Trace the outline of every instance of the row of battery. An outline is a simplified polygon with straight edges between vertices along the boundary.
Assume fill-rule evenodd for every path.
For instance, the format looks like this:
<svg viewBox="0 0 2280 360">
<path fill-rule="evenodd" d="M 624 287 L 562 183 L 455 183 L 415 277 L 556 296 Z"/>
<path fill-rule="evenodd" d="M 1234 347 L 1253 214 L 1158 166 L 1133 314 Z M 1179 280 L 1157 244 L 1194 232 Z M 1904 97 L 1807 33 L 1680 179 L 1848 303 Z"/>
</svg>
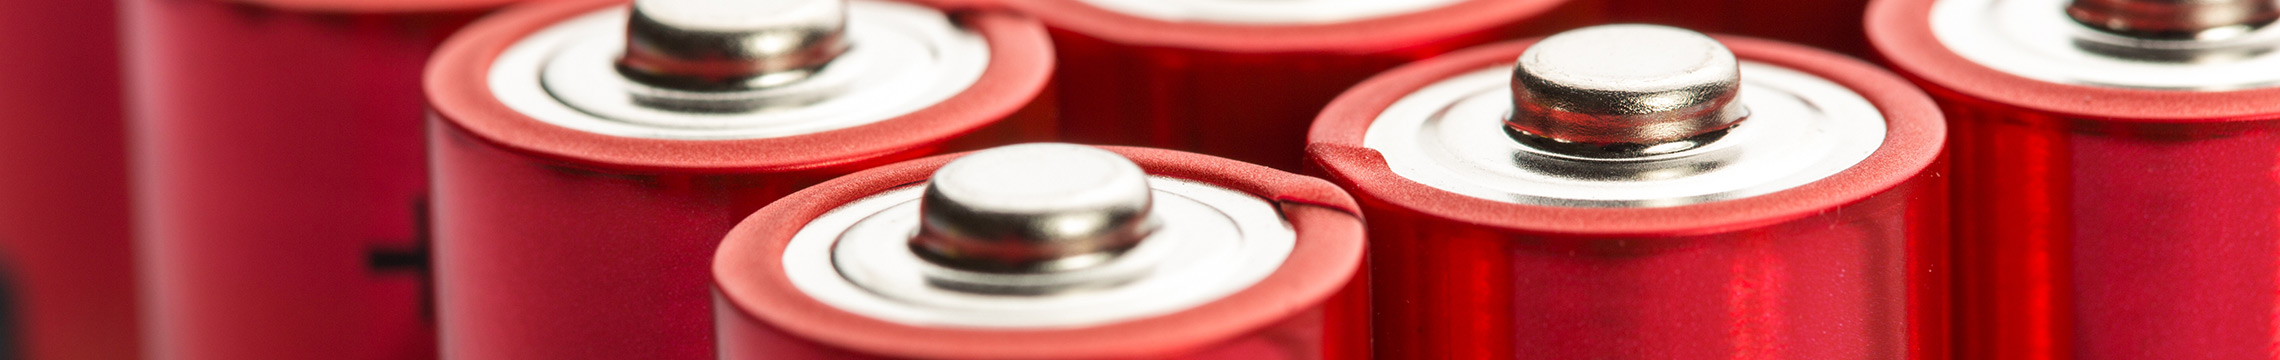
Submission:
<svg viewBox="0 0 2280 360">
<path fill-rule="evenodd" d="M 2280 101 L 2269 15 L 2186 37 L 2136 38 L 2080 21 L 2082 4 L 2148 7 L 2123 1 L 2001 0 L 1496 0 L 1390 1 L 857 0 L 844 5 L 847 48 L 831 65 L 777 85 L 681 92 L 615 77 L 629 16 L 624 1 L 125 0 L 13 2 L 0 6 L 0 169 L 0 244 L 25 359 L 1108 358 L 2268 358 L 2280 326 Z M 1240 243 L 1267 246 L 1273 267 L 1191 278 L 1191 287 L 1136 280 L 1076 291 L 1023 289 L 1034 270 L 884 285 L 859 278 L 835 247 L 799 241 L 811 228 L 880 226 L 860 215 L 912 210 L 923 184 L 959 152 L 1041 140 L 1149 147 L 1105 147 L 1155 178 L 1153 190 L 1227 213 Z M 1814 47 L 1720 35 L 1738 66 L 1749 117 L 1696 148 L 1620 161 L 1570 158 L 1509 142 L 1536 128 L 1512 128 L 1513 59 L 1554 31 L 1610 21 L 1644 21 L 1782 39 L 1882 60 L 1908 77 Z M 938 294 L 957 280 L 996 284 L 974 293 Z M 2270 4 L 2201 11 L 2270 15 Z M 1247 227 L 1255 211 L 1267 208 L 1278 226 Z"/>
</svg>

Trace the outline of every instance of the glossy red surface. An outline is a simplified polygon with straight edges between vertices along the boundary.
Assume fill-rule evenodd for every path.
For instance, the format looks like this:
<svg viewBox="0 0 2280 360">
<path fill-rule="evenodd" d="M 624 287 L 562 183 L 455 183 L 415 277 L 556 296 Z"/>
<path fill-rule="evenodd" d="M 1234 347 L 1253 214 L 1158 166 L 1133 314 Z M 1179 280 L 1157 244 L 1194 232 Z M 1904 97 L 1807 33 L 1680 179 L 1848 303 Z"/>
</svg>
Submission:
<svg viewBox="0 0 2280 360">
<path fill-rule="evenodd" d="M 423 222 L 427 190 L 421 128 L 420 71 L 432 49 L 453 30 L 480 15 L 475 11 L 385 14 L 303 13 L 221 1 L 135 0 L 123 2 L 135 171 L 148 330 L 148 355 L 158 359 L 430 359 L 436 354 L 429 306 Z"/>
<path fill-rule="evenodd" d="M 1699 31 L 1758 37 L 1792 42 L 1860 57 L 1874 55 L 1863 32 L 1862 15 L 1871 0 L 1704 0 L 1682 1 L 1644 0 L 1598 0 L 1605 3 L 1608 18 L 1613 22 L 1632 22 L 1670 25 Z"/>
<path fill-rule="evenodd" d="M 1309 150 L 1316 163 L 1362 202 L 1371 230 L 1377 356 L 1381 358 L 1599 358 L 1940 359 L 1948 356 L 1946 191 L 1940 159 L 1945 130 L 1931 100 L 1894 75 L 1832 53 L 1759 39 L 1719 36 L 1740 59 L 1796 69 L 1853 89 L 1878 107 L 1888 124 L 1884 144 L 1864 162 L 1830 177 L 1792 189 L 1740 199 L 1661 208 L 1566 208 L 1512 204 L 1463 196 L 1416 183 L 1393 173 L 1378 152 L 1360 146 L 1365 129 L 1386 107 L 1404 95 L 1449 76 L 1507 63 L 1533 42 L 1525 40 L 1476 48 L 1394 70 L 1342 95 L 1317 121 Z"/>
<path fill-rule="evenodd" d="M 1276 202 L 1298 235 L 1296 246 L 1281 268 L 1254 286 L 1221 299 L 1170 314 L 1093 326 L 1054 329 L 1014 330 L 927 327 L 890 322 L 840 310 L 806 295 L 791 285 L 780 260 L 790 237 L 809 221 L 848 202 L 923 180 L 957 155 L 938 156 L 879 167 L 812 187 L 756 212 L 727 235 L 712 265 L 717 288 L 715 306 L 722 336 L 722 360 L 797 359 L 971 358 L 984 359 L 1367 359 L 1369 355 L 1367 279 L 1362 276 L 1363 234 L 1352 200 L 1328 182 L 1216 157 L 1157 149 L 1105 147 L 1134 161 L 1151 174 L 1187 179 L 1250 193 Z"/>
<path fill-rule="evenodd" d="M 616 137 L 553 126 L 514 111 L 494 97 L 486 80 L 492 61 L 510 44 L 543 27 L 602 8 L 623 5 L 620 0 L 569 0 L 511 10 L 462 31 L 437 55 L 427 75 L 428 98 L 436 111 L 429 130 L 435 187 L 436 267 L 443 355 L 455 359 L 709 359 L 715 357 L 706 268 L 717 242 L 743 215 L 803 187 L 864 168 L 942 152 L 1043 139 L 1052 133 L 1051 98 L 1044 95 L 1052 66 L 1043 27 L 1028 18 L 988 11 L 961 13 L 958 20 L 982 33 L 994 51 L 982 79 L 959 95 L 917 112 L 872 124 L 814 134 L 764 139 L 693 141 Z"/>
<path fill-rule="evenodd" d="M 1158 147 L 1212 154 L 1289 170 L 1301 168 L 1306 130 L 1314 115 L 1342 90 L 1386 69 L 1473 45 L 1573 27 L 1595 19 L 1597 9 L 1588 1 L 1550 0 L 1474 0 L 1424 12 L 1346 23 L 1285 26 L 1252 26 L 1152 20 L 1109 11 L 1069 0 L 1002 0 L 1039 15 L 1052 28 L 1057 55 L 1062 61 L 1063 137 L 1074 142 Z"/>
<path fill-rule="evenodd" d="M 124 123 L 121 112 L 114 1 L 11 1 L 0 4 L 0 55 L 0 103 L 0 170 L 10 175 L 0 177 L 0 278 L 7 294 L 6 351 L 0 358 L 31 359 L 134 359 L 138 351 L 125 148 Z"/>
<path fill-rule="evenodd" d="M 2272 358 L 2280 327 L 2274 316 L 2280 305 L 2280 199 L 2280 116 L 2280 88 L 2211 92 L 2159 91 L 2088 87 L 2031 80 L 1977 65 L 1942 46 L 1932 35 L 1928 18 L 1931 1 L 1886 1 L 1877 1 L 1868 17 L 1870 36 L 1892 64 L 1932 92 L 1948 115 L 1956 145 L 1953 157 L 1957 268 L 1958 355 L 1970 359 L 2219 359 Z"/>
</svg>

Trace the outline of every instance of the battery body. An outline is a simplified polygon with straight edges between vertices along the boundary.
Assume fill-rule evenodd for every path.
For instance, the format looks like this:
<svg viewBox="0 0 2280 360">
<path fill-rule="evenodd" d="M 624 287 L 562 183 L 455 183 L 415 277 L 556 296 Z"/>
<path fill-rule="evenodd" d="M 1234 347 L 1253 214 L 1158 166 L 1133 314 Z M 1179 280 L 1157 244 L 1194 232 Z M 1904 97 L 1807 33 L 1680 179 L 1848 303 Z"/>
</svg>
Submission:
<svg viewBox="0 0 2280 360">
<path fill-rule="evenodd" d="M 0 288 L 5 324 L 0 331 L 0 357 L 20 359 L 134 359 L 138 351 L 126 161 L 117 54 L 116 4 L 108 1 L 18 1 L 0 5 L 0 53 L 11 54 L 0 63 L 0 106 L 0 168 L 13 175 L 0 178 Z"/>
<path fill-rule="evenodd" d="M 2280 293 L 2280 232 L 2280 159 L 2280 115 L 2280 89 L 2257 89 L 2207 92 L 2140 90 L 2059 84 L 2012 75 L 1965 59 L 1935 38 L 1929 21 L 1933 1 L 1880 1 L 1869 14 L 1870 35 L 1887 60 L 1931 92 L 1948 116 L 1953 140 L 1958 357 L 1975 359 L 2268 358 L 2280 326 L 2270 321 Z"/>
<path fill-rule="evenodd" d="M 433 359 L 435 346 L 427 280 L 423 217 L 427 195 L 419 80 L 427 56 L 450 32 L 504 1 L 212 1 L 134 0 L 123 2 L 137 211 L 149 339 L 147 353 L 156 359 L 297 359 L 318 358 Z"/>
<path fill-rule="evenodd" d="M 1866 57 L 1874 55 L 1863 32 L 1862 18 L 1870 0 L 1731 0 L 1697 1 L 1602 0 L 1610 21 L 1662 24 L 1710 32 L 1767 38 L 1808 45 L 1857 57 Z"/>
<path fill-rule="evenodd" d="M 1883 115 L 1889 129 L 1881 148 L 1857 165 L 1807 185 L 1762 195 L 1679 206 L 1631 208 L 1554 207 L 1491 201 L 1431 187 L 1394 173 L 1382 154 L 1361 144 L 1367 127 L 1398 98 L 1454 75 L 1508 64 L 1532 44 L 1532 40 L 1488 46 L 1401 68 L 1364 83 L 1330 105 L 1312 131 L 1310 155 L 1337 182 L 1354 193 L 1369 218 L 1378 358 L 1628 358 L 1933 359 L 1945 357 L 1945 193 L 1938 160 L 1943 132 L 1932 102 L 1901 79 L 1863 63 L 1799 46 L 1740 37 L 1717 37 L 1743 61 L 1770 64 L 1812 74 L 1859 93 Z"/>
<path fill-rule="evenodd" d="M 1367 276 L 1362 273 L 1363 231 L 1351 199 L 1329 182 L 1220 158 L 1161 149 L 1102 147 L 1130 159 L 1151 175 L 1178 178 L 1232 189 L 1270 200 L 1298 236 L 1288 260 L 1258 284 L 1206 304 L 1147 318 L 1097 325 L 1043 329 L 991 329 L 914 326 L 848 312 L 803 293 L 790 283 L 784 261 L 787 242 L 808 222 L 844 204 L 926 180 L 936 170 L 961 154 L 925 158 L 871 169 L 812 187 L 752 214 L 726 236 L 713 263 L 715 306 L 721 339 L 721 359 L 740 360 L 793 358 L 811 359 L 1369 359 Z"/>
<path fill-rule="evenodd" d="M 1263 25 L 1165 21 L 1111 11 L 1073 0 L 1011 0 L 1006 2 L 1042 18 L 1051 29 L 1061 66 L 1062 136 L 1072 142 L 1156 147 L 1205 153 L 1295 171 L 1302 162 L 1306 127 L 1314 115 L 1342 90 L 1388 68 L 1470 46 L 1584 24 L 1596 19 L 1596 8 L 1587 2 L 1560 0 L 1470 0 L 1412 13 L 1345 22 L 1296 25 Z"/>
<path fill-rule="evenodd" d="M 706 266 L 719 239 L 744 215 L 800 188 L 865 168 L 947 151 L 1042 139 L 1052 134 L 1051 99 L 1046 92 L 1052 64 L 1044 29 L 1031 18 L 991 11 L 959 12 L 953 16 L 985 37 L 992 52 L 983 77 L 963 92 L 921 110 L 871 124 L 804 135 L 740 140 L 675 140 L 610 136 L 557 126 L 537 120 L 502 103 L 485 80 L 497 56 L 517 40 L 547 26 L 625 2 L 576 0 L 547 3 L 500 14 L 461 33 L 440 52 L 427 72 L 429 100 L 435 111 L 429 130 L 434 163 L 437 284 L 444 357 L 460 359 L 709 359 L 715 355 Z"/>
</svg>

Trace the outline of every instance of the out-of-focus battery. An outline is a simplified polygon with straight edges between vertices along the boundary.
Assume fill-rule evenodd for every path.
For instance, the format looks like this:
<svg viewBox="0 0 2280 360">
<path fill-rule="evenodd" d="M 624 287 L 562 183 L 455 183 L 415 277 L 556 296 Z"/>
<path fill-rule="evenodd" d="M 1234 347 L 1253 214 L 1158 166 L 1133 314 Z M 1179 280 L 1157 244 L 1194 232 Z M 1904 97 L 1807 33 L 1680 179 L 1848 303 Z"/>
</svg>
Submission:
<svg viewBox="0 0 2280 360">
<path fill-rule="evenodd" d="M 1332 103 L 1312 130 L 1311 156 L 1362 203 L 1370 231 L 1377 356 L 1381 358 L 1738 358 L 1781 359 L 1945 358 L 1945 192 L 1937 169 L 1945 131 L 1933 102 L 1902 79 L 1854 59 L 1806 47 L 1741 37 L 1710 37 L 1689 31 L 1652 25 L 1608 25 L 1475 49 L 1398 69 L 1364 83 Z"/>
<path fill-rule="evenodd" d="M 435 110 L 430 136 L 434 165 L 437 272 L 443 356 L 458 359 L 709 359 L 715 356 L 706 267 L 716 244 L 744 215 L 803 187 L 869 167 L 943 152 L 1047 138 L 1053 127 L 1047 90 L 1053 64 L 1044 27 L 1030 18 L 999 11 L 935 8 L 924 2 L 817 0 L 786 1 L 576 0 L 533 5 L 477 23 L 444 46 L 427 73 L 429 99 Z"/>
<path fill-rule="evenodd" d="M 433 48 L 455 29 L 508 0 L 265 0 L 122 0 L 136 208 L 148 352 L 155 359 L 427 359 L 435 356 L 422 221 L 426 195 L 419 74 Z"/>
<path fill-rule="evenodd" d="M 788 197 L 753 214 L 728 235 L 713 262 L 723 359 L 1369 359 L 1368 308 L 1363 267 L 1363 231 L 1351 199 L 1328 182 L 1216 157 L 1165 150 L 1052 144 L 1025 144 L 884 166 L 831 181 Z"/>
<path fill-rule="evenodd" d="M 52 359 L 135 359 L 138 349 L 127 190 L 124 125 L 120 105 L 114 1 L 11 1 L 0 7 L 0 60 L 0 170 L 0 224 L 0 303 L 0 358 L 41 360 Z"/>
<path fill-rule="evenodd" d="M 1868 16 L 1870 36 L 1884 57 L 1939 99 L 1953 128 L 1959 356 L 1976 359 L 2271 358 L 2280 327 L 2273 315 L 2280 301 L 2280 159 L 2280 51 L 2280 26 L 2270 26 L 2280 14 L 2271 1 L 2012 0 L 1878 1 Z"/>
<path fill-rule="evenodd" d="M 1063 135 L 1069 140 L 1088 143 L 1150 146 L 1206 153 L 1293 171 L 1302 163 L 1306 124 L 1339 92 L 1382 70 L 1465 47 L 1587 23 L 1595 19 L 1597 9 L 1588 1 L 1550 0 L 1316 0 L 1290 1 L 1202 0 L 999 0 L 1037 15 L 1051 27 L 1060 64 Z"/>
<path fill-rule="evenodd" d="M 1613 21 L 1651 23 L 1687 28 L 1700 31 L 1767 38 L 1802 44 L 1856 56 L 1874 55 L 1864 35 L 1862 16 L 1871 0 L 1702 0 L 1680 1 L 1654 0 L 1598 0 L 1604 2 L 1608 19 Z"/>
</svg>

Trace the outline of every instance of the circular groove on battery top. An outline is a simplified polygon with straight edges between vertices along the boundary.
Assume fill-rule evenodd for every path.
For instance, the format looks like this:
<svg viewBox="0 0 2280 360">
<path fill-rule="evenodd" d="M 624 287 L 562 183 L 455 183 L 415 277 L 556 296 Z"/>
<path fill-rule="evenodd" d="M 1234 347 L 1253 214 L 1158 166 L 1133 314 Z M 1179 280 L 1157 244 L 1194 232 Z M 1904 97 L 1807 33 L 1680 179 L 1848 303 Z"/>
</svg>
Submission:
<svg viewBox="0 0 2280 360">
<path fill-rule="evenodd" d="M 636 103 L 633 92 L 675 91 L 644 85 L 619 75 L 615 64 L 626 42 L 627 7 L 620 6 L 580 16 L 539 30 L 508 47 L 492 64 L 487 82 L 500 101 L 516 111 L 552 125 L 593 133 L 626 137 L 679 140 L 724 140 L 787 137 L 848 128 L 891 119 L 932 106 L 966 90 L 980 79 L 989 64 L 990 49 L 980 34 L 958 26 L 945 14 L 935 9 L 896 2 L 857 0 L 849 2 L 845 38 L 849 48 L 821 69 L 798 80 L 750 92 L 678 92 L 685 96 L 710 96 L 755 104 L 748 108 L 694 109 L 661 109 Z"/>
<path fill-rule="evenodd" d="M 1296 245 L 1296 233 L 1269 201 L 1231 189 L 1171 177 L 1149 176 L 1159 226 L 1136 246 L 1103 264 L 1044 276 L 963 271 L 924 261 L 907 244 L 920 228 L 919 202 L 925 183 L 904 187 L 845 204 L 814 219 L 796 233 L 786 246 L 782 264 L 793 286 L 810 297 L 842 310 L 892 322 L 921 326 L 1012 329 L 1071 328 L 1111 323 L 1177 312 L 1223 298 L 1258 283 L 1281 267 Z M 951 284 L 1000 283 L 1000 288 L 979 288 Z"/>
<path fill-rule="evenodd" d="M 2177 40 L 2143 39 L 2112 33 L 2076 21 L 2067 11 L 2072 0 L 1938 0 L 1933 4 L 1929 24 L 1936 39 L 1959 56 L 1986 67 L 2030 79 L 2061 84 L 2130 89 L 2196 91 L 2226 91 L 2280 86 L 2280 50 L 2280 26 L 2222 28 L 2202 33 L 2208 40 Z"/>
<path fill-rule="evenodd" d="M 1108 10 L 1134 16 L 1172 22 L 1187 22 L 1262 25 L 1302 25 L 1347 22 L 1415 13 L 1468 0 L 1079 0 L 1084 3 Z"/>
<path fill-rule="evenodd" d="M 1507 203 L 1569 207 L 1626 208 L 1669 207 L 1743 198 L 1794 188 L 1823 179 L 1863 162 L 1882 145 L 1886 135 L 1885 118 L 1873 104 L 1850 89 L 1806 73 L 1744 59 L 1739 65 L 1742 84 L 1738 100 L 1752 111 L 1749 119 L 1733 127 L 1723 138 L 1696 148 L 1643 161 L 1612 162 L 1566 159 L 1543 155 L 1499 131 L 1511 109 L 1511 64 L 1487 68 L 1442 80 L 1401 98 L 1377 116 L 1364 134 L 1363 145 L 1382 154 L 1393 173 L 1424 185 L 1467 196 Z"/>
</svg>

